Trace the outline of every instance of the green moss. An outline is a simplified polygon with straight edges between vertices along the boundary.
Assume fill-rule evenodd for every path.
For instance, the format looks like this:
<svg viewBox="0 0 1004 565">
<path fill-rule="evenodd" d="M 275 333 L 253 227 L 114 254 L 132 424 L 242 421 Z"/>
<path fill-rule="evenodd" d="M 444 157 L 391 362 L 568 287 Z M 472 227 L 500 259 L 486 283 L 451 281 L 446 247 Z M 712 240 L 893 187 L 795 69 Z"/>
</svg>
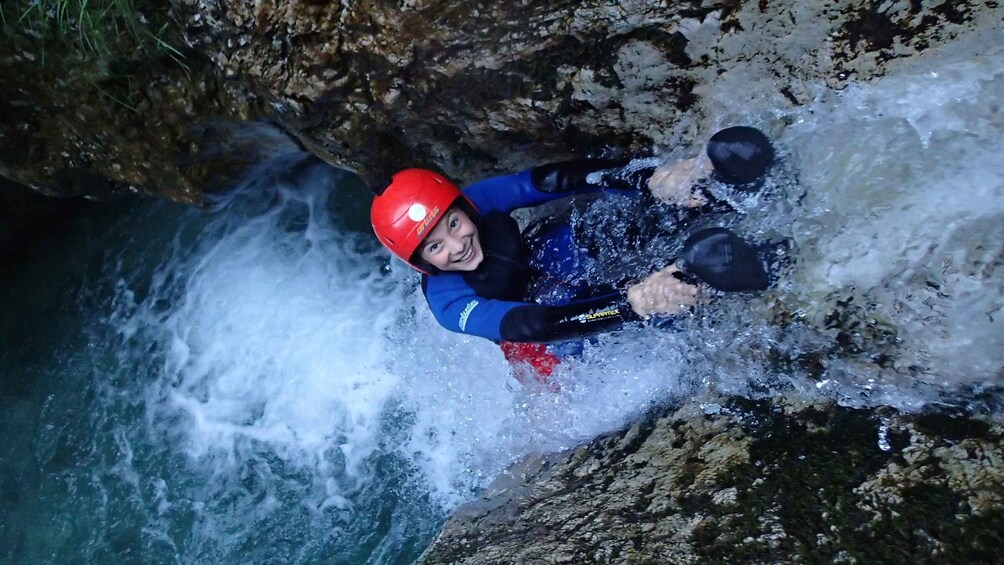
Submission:
<svg viewBox="0 0 1004 565">
<path fill-rule="evenodd" d="M 998 508 L 981 515 L 970 515 L 959 494 L 946 486 L 937 484 L 922 484 L 903 489 L 903 503 L 895 509 L 895 513 L 885 510 L 880 520 L 870 526 L 866 535 L 856 536 L 855 543 L 847 548 L 851 556 L 871 562 L 954 563 L 999 563 L 1001 541 L 1004 530 L 1004 510 Z"/>
<path fill-rule="evenodd" d="M 886 453 L 877 447 L 878 423 L 871 411 L 834 408 L 830 412 L 810 411 L 792 418 L 766 405 L 745 400 L 733 409 L 742 412 L 752 438 L 749 463 L 733 466 L 719 476 L 716 488 L 735 487 L 739 495 L 735 507 L 703 506 L 710 517 L 695 530 L 692 539 L 698 554 L 713 562 L 784 561 L 795 555 L 807 562 L 831 562 L 841 553 L 862 563 L 945 562 L 946 556 L 957 562 L 993 562 L 1004 528 L 1002 510 L 972 516 L 961 495 L 940 482 L 940 472 L 921 483 L 901 489 L 902 501 L 874 511 L 865 507 L 854 489 L 870 479 L 893 458 L 904 464 L 899 451 L 910 443 L 903 433 L 895 438 L 894 449 Z M 978 422 L 925 415 L 917 420 L 955 439 L 988 437 L 987 427 Z M 771 540 L 763 517 L 778 521 L 785 535 Z M 751 537 L 754 542 L 740 543 Z"/>
<path fill-rule="evenodd" d="M 938 414 L 928 414 L 920 416 L 914 420 L 914 425 L 919 431 L 948 439 L 957 440 L 968 438 L 975 438 L 987 440 L 1000 441 L 999 437 L 992 433 L 989 425 L 985 422 L 968 418 L 955 417 Z"/>
</svg>

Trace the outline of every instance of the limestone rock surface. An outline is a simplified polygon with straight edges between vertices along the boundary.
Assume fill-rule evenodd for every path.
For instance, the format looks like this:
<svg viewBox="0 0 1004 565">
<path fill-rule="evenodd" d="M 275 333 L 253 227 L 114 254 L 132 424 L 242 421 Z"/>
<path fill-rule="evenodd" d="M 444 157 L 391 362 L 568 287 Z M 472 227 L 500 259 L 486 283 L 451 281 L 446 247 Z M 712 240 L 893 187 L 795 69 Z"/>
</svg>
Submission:
<svg viewBox="0 0 1004 565">
<path fill-rule="evenodd" d="M 754 0 L 659 2 L 632 0 L 443 2 L 435 0 L 364 0 L 357 2 L 220 2 L 205 0 L 137 0 L 141 22 L 174 50 L 138 49 L 124 41 L 111 41 L 112 53 L 99 60 L 57 42 L 42 42 L 34 31 L 5 26 L 6 41 L 0 56 L 0 174 L 48 194 L 105 196 L 128 190 L 195 202 L 204 193 L 227 189 L 249 163 L 289 149 L 291 138 L 329 163 L 359 172 L 374 187 L 382 186 L 392 172 L 411 165 L 438 168 L 461 183 L 547 161 L 599 153 L 664 151 L 701 140 L 719 126 L 751 121 L 772 132 L 784 127 L 784 110 L 811 101 L 816 91 L 880 75 L 895 62 L 976 29 L 999 28 L 1003 10 L 997 2 Z M 750 104 L 736 104 L 736 93 L 748 96 Z"/>
<path fill-rule="evenodd" d="M 523 461 L 489 487 L 482 499 L 460 508 L 421 560 L 422 564 L 575 563 L 671 563 L 926 562 L 995 563 L 1004 525 L 1004 427 L 976 420 L 934 415 L 913 416 L 821 405 L 789 410 L 768 402 L 733 401 L 716 414 L 705 414 L 693 404 L 657 415 L 563 455 L 534 456 Z"/>
<path fill-rule="evenodd" d="M 977 27 L 999 22 L 1001 10 L 983 2 L 964 2 L 774 1 L 671 2 L 591 0 L 581 2 L 507 1 L 465 2 L 365 0 L 347 3 L 296 1 L 277 3 L 180 0 L 190 44 L 208 52 L 224 74 L 255 82 L 282 125 L 328 161 L 360 172 L 374 186 L 381 186 L 391 172 L 409 166 L 436 167 L 462 183 L 536 163 L 616 149 L 642 152 L 696 139 L 710 127 L 739 121 L 770 120 L 717 100 L 715 92 L 749 90 L 756 107 L 786 108 L 809 101 L 820 84 L 835 87 L 881 74 L 889 63 Z M 751 76 L 771 87 L 749 88 Z"/>
</svg>

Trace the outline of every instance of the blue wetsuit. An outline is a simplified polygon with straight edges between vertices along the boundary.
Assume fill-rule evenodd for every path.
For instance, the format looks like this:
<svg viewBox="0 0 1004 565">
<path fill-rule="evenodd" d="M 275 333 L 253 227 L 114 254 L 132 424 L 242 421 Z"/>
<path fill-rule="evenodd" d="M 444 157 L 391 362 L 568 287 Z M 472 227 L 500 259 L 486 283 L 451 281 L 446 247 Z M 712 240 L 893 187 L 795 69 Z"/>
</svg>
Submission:
<svg viewBox="0 0 1004 565">
<path fill-rule="evenodd" d="M 466 187 L 463 191 L 480 212 L 479 235 L 485 258 L 474 272 L 443 272 L 423 277 L 423 288 L 431 310 L 439 323 L 449 330 L 484 337 L 496 341 L 533 342 L 550 342 L 566 340 L 620 327 L 625 321 L 638 318 L 627 303 L 624 293 L 614 290 L 584 299 L 569 300 L 564 296 L 541 303 L 528 301 L 528 286 L 541 276 L 568 278 L 574 274 L 563 269 L 580 269 L 584 266 L 570 243 L 568 230 L 559 230 L 541 242 L 559 247 L 550 253 L 528 248 L 522 238 L 517 224 L 509 215 L 514 209 L 538 205 L 576 193 L 596 191 L 607 188 L 631 188 L 638 179 L 612 175 L 623 163 L 594 160 L 545 165 L 512 175 L 490 178 Z M 546 264 L 530 265 L 534 254 L 547 256 Z"/>
<path fill-rule="evenodd" d="M 625 322 L 640 319 L 627 302 L 625 289 L 593 284 L 584 274 L 588 253 L 577 248 L 569 226 L 559 226 L 538 238 L 528 238 L 534 248 L 529 247 L 510 213 L 519 208 L 536 206 L 577 193 L 612 189 L 637 191 L 653 173 L 653 168 L 626 170 L 624 161 L 583 160 L 539 166 L 516 174 L 486 179 L 462 189 L 479 213 L 479 236 L 485 259 L 471 272 L 438 272 L 423 277 L 423 290 L 436 320 L 448 330 L 483 337 L 496 341 L 547 343 L 566 341 L 620 328 Z M 710 228 L 691 235 L 684 244 L 678 263 L 700 280 L 723 292 L 762 290 L 768 286 L 768 275 L 755 249 L 725 228 Z M 774 159 L 774 151 L 765 135 L 757 129 L 739 126 L 719 131 L 709 142 L 707 149 L 717 178 L 742 190 L 753 190 Z M 541 293 L 540 280 L 549 277 L 558 281 L 559 292 Z"/>
</svg>

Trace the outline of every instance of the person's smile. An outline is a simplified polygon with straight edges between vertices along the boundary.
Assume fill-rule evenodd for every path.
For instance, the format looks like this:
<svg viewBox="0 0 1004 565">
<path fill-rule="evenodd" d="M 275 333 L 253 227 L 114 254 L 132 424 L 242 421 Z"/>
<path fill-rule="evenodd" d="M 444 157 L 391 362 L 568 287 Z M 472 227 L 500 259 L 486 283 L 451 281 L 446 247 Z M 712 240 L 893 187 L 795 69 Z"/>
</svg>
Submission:
<svg viewBox="0 0 1004 565">
<path fill-rule="evenodd" d="M 455 207 L 449 210 L 433 229 L 421 246 L 421 257 L 431 265 L 443 271 L 473 271 L 479 266 L 484 257 L 480 243 L 478 229 L 476 225 L 464 211 Z"/>
</svg>

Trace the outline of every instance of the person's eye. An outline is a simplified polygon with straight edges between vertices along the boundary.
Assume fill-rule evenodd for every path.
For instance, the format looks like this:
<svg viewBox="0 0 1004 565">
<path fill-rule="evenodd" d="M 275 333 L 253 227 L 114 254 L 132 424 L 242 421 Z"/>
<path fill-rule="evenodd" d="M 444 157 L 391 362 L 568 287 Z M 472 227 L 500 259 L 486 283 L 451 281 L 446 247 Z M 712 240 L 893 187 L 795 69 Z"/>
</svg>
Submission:
<svg viewBox="0 0 1004 565">
<path fill-rule="evenodd" d="M 426 249 L 427 253 L 434 254 L 439 248 L 439 243 L 434 243 L 429 245 Z"/>
<path fill-rule="evenodd" d="M 459 219 L 455 217 L 451 219 L 450 226 L 451 229 L 456 229 L 457 226 L 458 228 L 459 223 Z"/>
</svg>

